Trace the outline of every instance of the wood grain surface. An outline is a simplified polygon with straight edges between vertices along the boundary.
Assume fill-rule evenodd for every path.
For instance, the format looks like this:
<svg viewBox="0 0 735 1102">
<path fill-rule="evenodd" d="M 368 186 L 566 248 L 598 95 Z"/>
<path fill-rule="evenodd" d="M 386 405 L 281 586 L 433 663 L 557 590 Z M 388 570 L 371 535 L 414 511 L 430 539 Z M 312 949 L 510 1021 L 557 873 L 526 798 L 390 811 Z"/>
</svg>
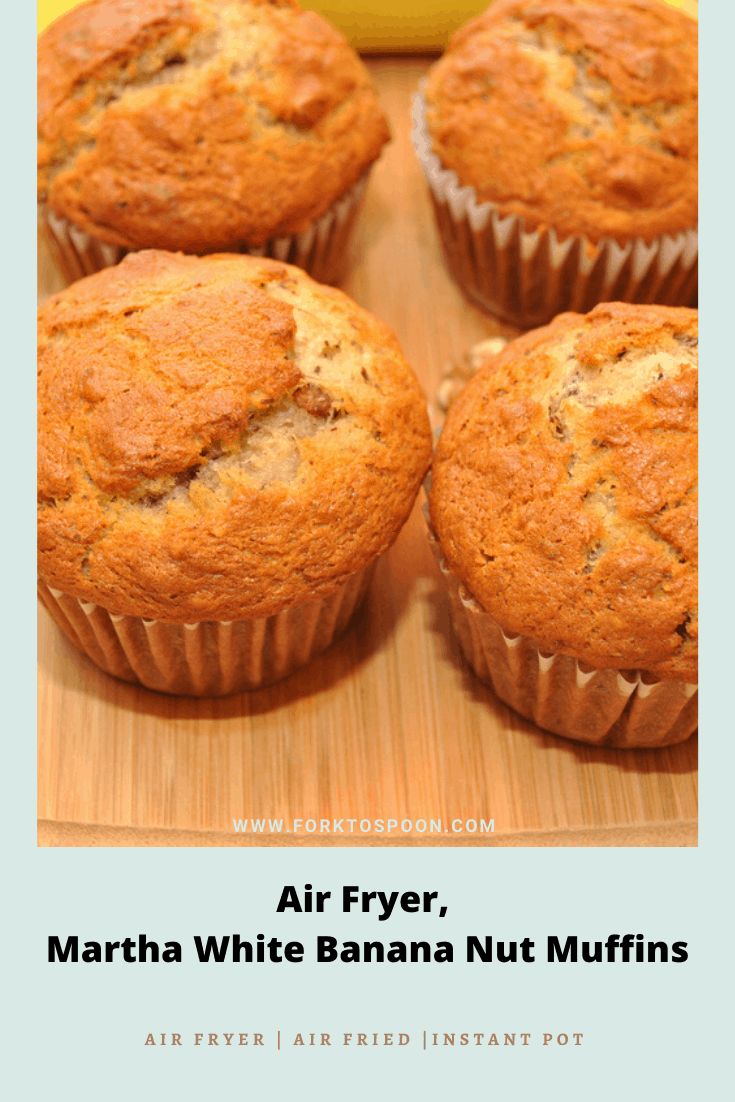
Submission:
<svg viewBox="0 0 735 1102">
<path fill-rule="evenodd" d="M 41 609 L 39 629 L 39 703 L 38 842 L 46 846 L 414 845 L 596 846 L 697 844 L 697 740 L 656 752 L 597 751 L 546 735 L 502 705 L 464 666 L 449 628 L 447 607 L 418 506 L 395 546 L 380 563 L 367 604 L 347 634 L 322 657 L 278 686 L 221 700 L 172 699 L 110 679 L 72 649 Z M 433 394 L 446 367 L 477 340 L 507 331 L 466 303 L 445 272 L 422 179 L 409 140 L 409 99 L 428 62 L 421 59 L 388 58 L 369 62 L 393 127 L 394 140 L 375 171 L 355 238 L 346 291 L 393 326 L 428 393 Z M 303 828 L 293 833 L 234 833 L 233 819 L 282 818 L 287 829 L 294 819 L 442 819 L 443 833 L 311 835 Z M 451 820 L 494 819 L 493 834 L 452 833 Z M 41 295 L 58 288 L 58 276 L 42 249 L 40 267 Z"/>
</svg>

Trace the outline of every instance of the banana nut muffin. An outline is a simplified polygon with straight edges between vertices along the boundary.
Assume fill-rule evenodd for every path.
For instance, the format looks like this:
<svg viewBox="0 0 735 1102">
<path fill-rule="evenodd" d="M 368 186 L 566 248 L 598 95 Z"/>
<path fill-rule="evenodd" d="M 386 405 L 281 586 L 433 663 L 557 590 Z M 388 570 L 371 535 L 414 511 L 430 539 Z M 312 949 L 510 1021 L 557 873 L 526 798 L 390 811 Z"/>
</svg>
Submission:
<svg viewBox="0 0 735 1102">
<path fill-rule="evenodd" d="M 88 628 L 78 608 L 87 604 L 106 614 L 102 650 L 110 646 L 108 617 L 162 622 L 163 628 L 206 621 L 264 623 L 281 635 L 263 648 L 282 646 L 276 670 L 248 677 L 256 685 L 294 667 L 293 646 L 305 647 L 301 608 L 332 616 L 345 586 L 352 585 L 356 601 L 363 592 L 367 569 L 395 539 L 411 508 L 430 456 L 430 431 L 422 393 L 390 330 L 341 293 L 313 282 L 302 270 L 268 260 L 225 254 L 201 258 L 151 251 L 128 255 L 120 265 L 86 278 L 47 301 L 39 310 L 39 569 L 42 597 L 76 643 L 108 670 L 114 663 L 78 637 Z M 184 636 L 172 630 L 160 664 L 176 667 L 172 674 L 136 670 L 143 642 L 124 657 L 115 643 L 115 672 L 121 677 L 123 656 L 139 681 L 172 691 L 190 691 L 191 671 L 180 669 L 172 655 Z M 319 650 L 331 640 L 330 632 L 314 626 Z M 214 672 L 201 691 L 225 691 Z M 296 616 L 279 627 L 279 615 L 291 612 Z"/>
<path fill-rule="evenodd" d="M 97 241 L 126 249 L 157 248 L 199 252 L 267 246 L 273 238 L 288 238 L 310 229 L 361 181 L 388 138 L 387 125 L 364 66 L 339 32 L 316 13 L 303 11 L 295 0 L 90 0 L 61 17 L 40 36 L 38 48 L 38 193 L 49 212 Z"/>
<path fill-rule="evenodd" d="M 696 723 L 692 690 L 697 671 L 697 312 L 687 308 L 602 304 L 586 316 L 567 314 L 511 343 L 478 372 L 451 407 L 435 454 L 430 516 L 450 575 L 464 588 L 466 616 L 481 612 L 488 622 L 484 656 L 476 656 L 463 624 L 460 639 L 479 675 L 495 682 L 499 695 L 552 731 L 614 742 L 664 742 L 686 737 Z M 625 721 L 629 721 L 633 697 L 625 698 L 626 684 L 633 690 L 636 676 L 643 684 L 643 695 L 665 712 L 650 685 L 671 683 L 686 717 L 665 715 L 664 728 L 631 734 L 620 728 L 620 713 L 628 698 Z M 574 679 L 594 698 L 595 720 L 590 719 L 566 683 L 556 696 L 547 676 L 543 694 L 537 683 L 551 654 L 575 659 Z M 514 672 L 504 667 L 519 637 L 535 648 L 532 662 L 519 661 Z M 620 671 L 625 676 L 588 681 L 592 671 Z"/>
<path fill-rule="evenodd" d="M 454 35 L 446 54 L 432 67 L 425 91 L 425 121 L 432 152 L 444 169 L 455 173 L 460 185 L 470 188 L 474 205 L 491 204 L 498 218 L 516 217 L 525 231 L 554 230 L 556 238 L 581 237 L 590 245 L 610 237 L 621 245 L 634 240 L 649 243 L 697 228 L 697 22 L 660 0 L 621 0 L 615 4 L 594 0 L 500 0 Z M 635 278 L 629 287 L 615 274 L 628 299 L 660 302 L 662 289 L 672 304 L 688 305 L 689 287 L 638 287 Z M 588 307 L 591 302 L 556 302 L 556 306 Z M 567 272 L 569 295 L 576 289 Z M 587 265 L 594 252 L 586 249 Z M 533 300 L 524 307 L 532 312 Z"/>
</svg>

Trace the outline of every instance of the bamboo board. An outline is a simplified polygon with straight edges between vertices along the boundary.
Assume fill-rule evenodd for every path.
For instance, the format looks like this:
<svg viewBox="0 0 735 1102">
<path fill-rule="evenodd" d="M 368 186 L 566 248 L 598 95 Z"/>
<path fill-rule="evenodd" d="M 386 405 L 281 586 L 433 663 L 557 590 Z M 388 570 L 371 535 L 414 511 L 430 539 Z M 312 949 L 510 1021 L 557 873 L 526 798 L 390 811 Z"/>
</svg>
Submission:
<svg viewBox="0 0 735 1102">
<path fill-rule="evenodd" d="M 547 736 L 503 706 L 464 666 L 449 629 L 447 608 L 418 506 L 398 541 L 379 566 L 367 605 L 346 635 L 322 657 L 278 686 L 221 700 L 170 699 L 108 678 L 75 652 L 41 609 L 39 628 L 39 844 L 44 846 L 379 845 L 694 845 L 697 831 L 697 741 L 656 752 L 599 751 Z M 409 99 L 428 62 L 421 59 L 387 58 L 369 62 L 392 123 L 394 140 L 375 171 L 354 242 L 346 291 L 393 326 L 429 394 L 434 393 L 445 368 L 477 340 L 508 331 L 466 303 L 445 272 L 422 179 L 409 142 Z M 234 833 L 233 819 L 284 819 L 442 819 L 442 833 L 312 835 L 303 827 L 292 834 Z M 450 820 L 494 819 L 493 834 L 453 833 Z M 41 294 L 56 290 L 60 282 L 48 258 L 41 254 Z"/>
</svg>

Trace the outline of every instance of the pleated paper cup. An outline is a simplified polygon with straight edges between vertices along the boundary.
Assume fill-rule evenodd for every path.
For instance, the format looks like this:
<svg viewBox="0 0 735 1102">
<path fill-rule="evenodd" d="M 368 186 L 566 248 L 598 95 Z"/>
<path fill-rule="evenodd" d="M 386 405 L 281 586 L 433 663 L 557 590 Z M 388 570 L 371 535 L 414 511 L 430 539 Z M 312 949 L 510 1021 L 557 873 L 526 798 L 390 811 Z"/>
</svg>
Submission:
<svg viewBox="0 0 735 1102">
<path fill-rule="evenodd" d="M 475 303 L 505 321 L 521 328 L 532 328 L 549 322 L 556 314 L 569 310 L 586 313 L 599 302 L 614 301 L 689 306 L 696 304 L 698 269 L 698 240 L 696 228 L 650 241 L 635 238 L 622 244 L 608 237 L 595 242 L 584 236 L 559 237 L 553 228 L 530 230 L 518 215 L 503 215 L 491 201 L 479 202 L 474 188 L 461 185 L 456 173 L 444 167 L 433 149 L 426 119 L 425 101 L 421 91 L 413 98 L 413 142 L 426 178 L 447 263 L 456 282 Z"/>
<path fill-rule="evenodd" d="M 268 617 L 240 620 L 175 623 L 111 613 L 99 605 L 77 599 L 39 581 L 39 598 L 68 639 L 102 670 L 118 678 L 162 693 L 197 696 L 221 696 L 262 687 L 283 679 L 326 649 L 347 627 L 366 594 L 374 568 L 374 563 L 349 578 L 338 590 L 321 600 L 300 604 Z"/>
<path fill-rule="evenodd" d="M 570 656 L 541 651 L 533 641 L 521 635 L 508 635 L 480 605 L 448 567 L 425 509 L 429 538 L 449 594 L 452 624 L 463 654 L 475 674 L 507 705 L 545 730 L 564 737 L 592 745 L 625 748 L 653 748 L 676 744 L 687 739 L 697 728 L 697 685 L 675 681 L 652 680 L 640 672 L 586 667 Z"/>
<path fill-rule="evenodd" d="M 347 255 L 347 244 L 366 191 L 369 169 L 355 185 L 306 230 L 297 234 L 271 238 L 264 245 L 253 247 L 243 243 L 234 243 L 227 251 L 243 253 L 275 259 L 301 267 L 321 283 L 336 283 L 342 275 Z M 59 269 L 68 284 L 118 262 L 130 250 L 102 242 L 53 212 L 46 206 L 41 206 L 38 211 L 41 227 Z"/>
</svg>

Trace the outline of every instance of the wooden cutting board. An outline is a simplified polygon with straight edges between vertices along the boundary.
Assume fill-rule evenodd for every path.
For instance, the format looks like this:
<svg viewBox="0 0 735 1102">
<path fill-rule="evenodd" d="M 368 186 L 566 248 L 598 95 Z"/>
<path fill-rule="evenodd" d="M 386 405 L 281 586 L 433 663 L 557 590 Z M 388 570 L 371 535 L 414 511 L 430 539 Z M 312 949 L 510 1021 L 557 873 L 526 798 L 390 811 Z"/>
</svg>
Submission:
<svg viewBox="0 0 735 1102">
<path fill-rule="evenodd" d="M 697 803 L 697 741 L 655 752 L 598 751 L 548 736 L 509 711 L 465 668 L 449 629 L 447 608 L 418 506 L 398 541 L 379 566 L 367 605 L 345 637 L 320 659 L 278 686 L 222 700 L 171 699 L 108 678 L 75 652 L 41 609 L 39 633 L 39 844 L 44 845 L 526 845 L 696 845 Z M 351 271 L 343 286 L 356 300 L 392 324 L 429 395 L 434 394 L 445 369 L 479 339 L 510 332 L 466 303 L 445 272 L 423 182 L 409 142 L 409 100 L 428 62 L 398 57 L 369 62 L 392 124 L 394 140 L 375 171 L 353 246 Z M 233 819 L 283 819 L 285 827 L 309 818 L 442 820 L 442 833 L 312 835 L 304 826 L 289 834 L 235 833 Z M 448 824 L 454 820 L 495 820 L 493 834 L 453 833 Z M 59 277 L 41 251 L 41 294 L 58 289 Z"/>
</svg>

